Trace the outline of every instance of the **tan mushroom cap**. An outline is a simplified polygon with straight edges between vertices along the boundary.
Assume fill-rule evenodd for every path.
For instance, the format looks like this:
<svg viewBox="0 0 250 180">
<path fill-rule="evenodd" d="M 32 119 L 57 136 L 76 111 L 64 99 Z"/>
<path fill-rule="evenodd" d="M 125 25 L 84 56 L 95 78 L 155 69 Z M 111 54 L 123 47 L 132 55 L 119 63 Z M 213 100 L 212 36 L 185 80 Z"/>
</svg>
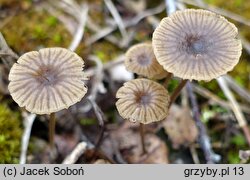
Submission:
<svg viewBox="0 0 250 180">
<path fill-rule="evenodd" d="M 141 123 L 146 124 L 157 121 L 163 120 L 167 116 L 169 107 L 169 103 L 170 99 L 167 90 L 163 86 L 158 83 L 151 80 L 140 78 L 142 79 L 137 79 L 126 82 L 117 92 L 116 97 L 119 100 L 116 102 L 116 106 L 120 115 L 125 119 L 129 119 L 132 123 L 137 121 Z"/>
<path fill-rule="evenodd" d="M 158 61 L 166 71 L 173 73 L 174 75 L 183 79 L 196 80 L 203 80 L 208 81 L 218 77 L 232 70 L 239 60 L 242 48 L 241 42 L 237 38 L 238 31 L 234 24 L 230 23 L 223 17 L 209 11 L 198 9 L 199 10 L 191 9 L 186 9 L 188 10 L 178 11 L 163 19 L 160 24 L 153 33 L 153 41 L 152 41 L 154 52 Z"/>
<path fill-rule="evenodd" d="M 140 75 L 150 78 L 160 77 L 161 78 L 163 76 L 157 76 L 160 75 L 168 73 L 163 69 L 163 68 L 157 61 L 155 57 L 151 43 L 139 43 L 141 44 L 132 45 L 134 46 L 130 47 L 126 53 L 125 66 L 127 70 L 137 74 Z"/>
<path fill-rule="evenodd" d="M 11 95 L 15 102 L 21 107 L 25 107 L 29 112 L 39 114 L 49 114 L 67 108 L 72 105 L 81 100 L 86 93 L 87 89 L 83 82 L 84 78 L 83 69 L 84 65 L 84 61 L 75 53 L 63 48 L 46 48 L 38 51 L 33 51 L 26 53 L 20 57 L 10 70 L 9 78 L 10 82 L 8 87 Z"/>
</svg>

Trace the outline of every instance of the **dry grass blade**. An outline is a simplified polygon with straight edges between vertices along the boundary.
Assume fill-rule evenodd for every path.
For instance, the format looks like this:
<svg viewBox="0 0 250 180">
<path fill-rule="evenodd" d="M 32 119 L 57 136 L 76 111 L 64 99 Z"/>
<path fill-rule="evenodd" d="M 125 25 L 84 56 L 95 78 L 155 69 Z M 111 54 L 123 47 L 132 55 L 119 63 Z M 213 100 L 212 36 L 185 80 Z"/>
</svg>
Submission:
<svg viewBox="0 0 250 180">
<path fill-rule="evenodd" d="M 133 18 L 129 20 L 125 21 L 124 20 L 124 24 L 125 28 L 126 28 L 137 25 L 141 20 L 147 17 L 157 14 L 161 13 L 165 8 L 162 3 L 160 5 L 154 8 L 148 9 L 144 11 L 139 13 Z M 87 45 L 94 43 L 99 40 L 106 37 L 107 36 L 117 29 L 117 24 L 114 24 L 114 25 L 110 27 L 111 26 L 103 28 L 92 37 L 90 41 L 89 39 L 86 44 L 89 44 Z"/>
<path fill-rule="evenodd" d="M 245 135 L 247 141 L 250 147 L 250 133 L 249 129 L 247 125 L 247 122 L 240 108 L 238 103 L 235 99 L 227 84 L 226 79 L 225 81 L 224 77 L 219 77 L 217 80 L 218 83 L 225 95 L 230 102 L 232 106 L 232 110 L 234 113 L 239 125 L 242 129 Z"/>
<path fill-rule="evenodd" d="M 196 97 L 193 92 L 192 84 L 189 82 L 188 81 L 186 88 L 187 86 L 187 89 L 191 103 L 193 115 L 197 128 L 198 126 L 199 132 L 199 144 L 200 144 L 203 151 L 204 152 L 207 163 L 214 163 L 219 161 L 220 160 L 220 156 L 214 153 L 211 145 L 209 136 L 207 134 L 206 129 L 200 118 L 200 115 L 198 106 L 197 102 Z"/>
<path fill-rule="evenodd" d="M 165 0 L 165 2 L 167 9 L 167 14 L 169 15 L 175 12 L 177 8 L 176 9 L 176 5 L 175 0 Z"/>
<path fill-rule="evenodd" d="M 89 5 L 85 4 L 82 6 L 81 15 L 79 18 L 79 22 L 78 27 L 75 34 L 73 39 L 68 49 L 71 49 L 69 50 L 75 51 L 78 46 L 80 43 L 83 36 L 86 22 L 88 18 L 88 6 Z"/>
<path fill-rule="evenodd" d="M 208 103 L 213 104 L 214 104 L 214 103 L 219 105 L 227 109 L 232 109 L 232 107 L 229 102 L 225 101 L 205 88 L 201 87 L 203 86 L 193 85 L 194 89 L 195 92 L 204 97 L 208 99 L 210 100 L 208 101 L 212 101 Z M 241 103 L 240 108 L 241 108 L 243 112 L 250 114 L 250 111 L 249 106 L 243 105 Z"/>
<path fill-rule="evenodd" d="M 121 54 L 123 55 L 118 55 L 114 60 L 110 60 L 110 61 L 104 64 L 103 65 L 103 70 L 107 70 L 113 68 L 115 66 L 120 65 L 124 62 L 125 58 L 125 55 Z M 98 68 L 99 67 L 95 67 L 87 69 L 85 73 L 86 73 L 88 77 L 93 76 Z"/>
<path fill-rule="evenodd" d="M 227 82 L 230 87 L 240 96 L 241 96 L 241 98 L 249 102 L 250 104 L 250 93 L 245 89 L 237 84 L 231 76 L 227 75 L 225 76 L 224 77 L 224 78 Z"/>
<path fill-rule="evenodd" d="M 115 6 L 111 0 L 104 0 L 105 3 L 113 17 L 123 37 L 123 39 L 127 39 L 127 34 L 128 34 L 125 27 L 124 23 L 118 11 Z"/>
<path fill-rule="evenodd" d="M 250 44 L 248 40 L 244 37 L 243 36 L 239 36 L 241 40 L 242 44 L 244 48 L 247 52 L 250 56 Z"/>
<path fill-rule="evenodd" d="M 11 48 L 10 49 L 8 45 L 5 40 L 5 39 L 0 31 L 0 56 L 5 66 L 9 69 L 10 69 L 10 67 L 14 64 L 16 59 L 18 59 L 19 56 L 14 52 L 13 52 Z"/>
<path fill-rule="evenodd" d="M 101 29 L 100 31 L 96 31 L 96 34 L 95 34 L 89 38 L 86 42 L 86 46 L 87 44 L 88 46 L 94 43 L 100 39 L 101 39 L 106 36 L 113 32 L 115 29 L 114 27 L 107 27 L 105 28 L 101 28 Z"/>
<path fill-rule="evenodd" d="M 192 0 L 178 0 L 181 2 L 186 3 L 186 4 L 195 6 L 205 9 L 209 10 L 222 15 L 239 22 L 248 26 L 250 26 L 250 20 L 243 17 L 237 14 L 231 12 L 224 9 L 219 8 L 211 5 L 206 4 L 203 2 L 204 3 L 199 3 L 199 4 L 195 2 Z"/>
<path fill-rule="evenodd" d="M 84 155 L 85 150 L 86 152 L 87 147 L 87 143 L 85 142 L 80 142 L 71 153 L 71 154 L 66 157 L 62 163 L 63 164 L 74 164 L 83 153 Z"/>
<path fill-rule="evenodd" d="M 92 55 L 88 57 L 88 59 L 95 62 L 96 64 L 95 75 L 92 83 L 92 87 L 91 92 L 90 94 L 93 100 L 97 99 L 96 98 L 96 96 L 99 90 L 101 93 L 105 93 L 106 91 L 106 90 L 104 86 L 102 80 L 103 82 L 104 75 L 103 68 L 103 64 L 99 58 L 96 56 Z"/>
<path fill-rule="evenodd" d="M 25 164 L 26 162 L 26 156 L 29 142 L 30 136 L 31 131 L 33 123 L 36 117 L 36 114 L 29 114 L 25 112 L 23 113 L 24 121 L 24 129 L 25 129 L 23 134 L 22 137 L 21 153 L 20 156 L 20 164 Z"/>
</svg>

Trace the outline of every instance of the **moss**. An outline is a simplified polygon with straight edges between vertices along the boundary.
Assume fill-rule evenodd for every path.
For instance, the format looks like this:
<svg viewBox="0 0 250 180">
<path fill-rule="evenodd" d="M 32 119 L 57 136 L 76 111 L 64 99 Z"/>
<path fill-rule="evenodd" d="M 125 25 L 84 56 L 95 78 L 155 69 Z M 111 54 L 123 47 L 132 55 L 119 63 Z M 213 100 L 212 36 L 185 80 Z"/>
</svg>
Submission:
<svg viewBox="0 0 250 180">
<path fill-rule="evenodd" d="M 118 47 L 106 41 L 102 41 L 98 42 L 97 41 L 94 45 L 93 43 L 92 50 L 93 52 L 92 53 L 97 56 L 101 59 L 103 63 L 107 62 L 115 58 L 120 53 L 121 53 Z"/>
<path fill-rule="evenodd" d="M 97 123 L 96 119 L 88 118 L 83 118 L 85 119 L 81 119 L 80 122 L 81 125 L 88 126 L 97 124 Z"/>
<path fill-rule="evenodd" d="M 225 4 L 225 0 L 205 0 L 206 3 L 219 7 L 224 7 L 221 9 L 225 9 L 229 11 L 237 14 L 246 19 L 250 19 L 250 1 L 238 0 L 228 0 Z M 233 71 L 229 73 L 234 77 L 239 84 L 245 87 L 249 90 L 250 90 L 250 81 L 248 77 L 248 76 L 250 72 L 250 65 L 248 61 L 249 57 L 249 55 L 244 51 L 243 51 L 240 62 L 239 63 L 233 70 Z M 248 42 L 250 38 L 249 27 L 245 25 L 235 21 L 227 17 L 226 17 L 229 21 L 235 23 L 235 24 L 238 28 L 240 35 L 244 37 Z"/>
<path fill-rule="evenodd" d="M 227 2 L 226 4 L 224 0 L 204 0 L 209 4 L 210 4 L 214 5 L 218 7 L 223 7 L 223 9 L 225 9 L 235 13 L 239 14 L 244 17 L 246 18 L 250 18 L 249 8 L 250 6 L 250 1 L 236 0 L 227 0 Z"/>
<path fill-rule="evenodd" d="M 239 156 L 238 152 L 234 151 L 229 151 L 228 154 L 228 163 L 231 164 L 239 164 L 240 162 Z"/>
<path fill-rule="evenodd" d="M 33 9 L 29 9 L 31 10 L 24 11 L 15 16 L 1 29 L 0 29 L 6 39 L 6 40 L 10 47 L 19 52 L 25 52 L 37 49 L 41 47 L 50 47 L 55 46 L 66 47 L 69 45 L 72 38 L 68 31 L 65 29 L 64 25 L 59 22 L 56 18 L 50 15 L 45 11 L 36 11 Z"/>
<path fill-rule="evenodd" d="M 238 84 L 250 90 L 250 81 L 248 75 L 249 77 L 250 71 L 250 66 L 248 61 L 245 58 L 241 60 L 237 65 L 233 71 L 229 73 L 234 77 L 234 78 L 237 82 Z"/>
<path fill-rule="evenodd" d="M 20 120 L 20 116 L 18 113 L 14 112 L 8 108 L 5 104 L 0 104 L 0 164 L 5 163 L 18 163 L 19 159 L 20 150 L 20 146 L 22 131 Z"/>
<path fill-rule="evenodd" d="M 19 7 L 17 8 L 25 9 L 31 6 L 32 2 L 31 0 L 22 0 L 24 1 L 16 0 L 0 0 L 0 6 L 6 8 L 14 8 L 12 7 L 16 8 Z"/>
</svg>

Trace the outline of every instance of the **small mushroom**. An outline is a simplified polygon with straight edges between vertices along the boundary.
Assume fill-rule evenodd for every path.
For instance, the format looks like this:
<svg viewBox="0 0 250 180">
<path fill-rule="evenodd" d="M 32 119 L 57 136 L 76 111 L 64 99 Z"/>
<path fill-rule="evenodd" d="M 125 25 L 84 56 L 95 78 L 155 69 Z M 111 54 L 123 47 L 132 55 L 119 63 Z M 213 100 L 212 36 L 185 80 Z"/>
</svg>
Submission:
<svg viewBox="0 0 250 180">
<path fill-rule="evenodd" d="M 141 78 L 133 80 L 126 82 L 117 92 L 116 97 L 119 100 L 116 102 L 116 106 L 119 113 L 124 119 L 129 119 L 132 123 L 137 121 L 143 124 L 146 124 L 162 120 L 166 117 L 168 113 L 169 103 L 169 96 L 167 90 L 163 86 L 158 83 L 151 80 Z"/>
<path fill-rule="evenodd" d="M 237 38 L 238 31 L 234 24 L 230 23 L 223 17 L 209 11 L 198 9 L 199 10 L 191 9 L 181 11 L 177 11 L 169 16 L 161 20 L 160 24 L 154 32 L 152 42 L 155 55 L 158 61 L 163 67 L 167 71 L 178 77 L 183 79 L 171 96 L 170 104 L 175 101 L 183 87 L 184 87 L 188 80 L 202 80 L 209 81 L 222 75 L 232 70 L 234 66 L 238 63 L 241 53 L 242 47 L 241 42 Z"/>
<path fill-rule="evenodd" d="M 167 17 L 162 20 L 154 32 L 152 42 L 155 55 L 158 61 L 166 71 L 170 72 L 174 75 L 183 79 L 193 80 L 202 80 L 209 81 L 222 75 L 232 70 L 239 60 L 242 48 L 241 41 L 237 37 L 238 31 L 234 24 L 228 22 L 225 18 L 221 16 L 206 10 L 186 9 L 188 10 L 178 11 Z"/>
<path fill-rule="evenodd" d="M 81 100 L 87 91 L 87 87 L 84 84 L 83 80 L 85 79 L 83 71 L 84 61 L 75 53 L 63 48 L 47 48 L 37 51 L 32 51 L 22 55 L 12 67 L 10 71 L 9 78 L 10 83 L 8 87 L 10 94 L 15 102 L 21 107 L 24 107 L 28 112 L 39 114 L 50 114 L 50 122 L 49 129 L 50 145 L 52 148 L 54 144 L 53 140 L 54 138 L 55 120 L 55 112 L 59 111 L 66 108 L 66 109 L 70 106 Z"/>
<path fill-rule="evenodd" d="M 142 76 L 148 77 L 149 78 L 160 79 L 164 78 L 167 74 L 167 73 L 163 68 L 157 61 L 155 57 L 151 43 L 140 43 L 130 47 L 126 53 L 125 66 L 127 70 Z"/>
<path fill-rule="evenodd" d="M 32 51 L 22 55 L 10 70 L 9 79 L 10 82 L 8 88 L 13 99 L 21 107 L 25 107 L 26 110 L 32 113 L 41 114 L 50 114 L 61 110 L 67 108 L 72 105 L 81 100 L 86 93 L 87 89 L 83 82 L 84 78 L 83 69 L 84 61 L 75 53 L 63 48 L 47 48 L 37 51 Z"/>
</svg>

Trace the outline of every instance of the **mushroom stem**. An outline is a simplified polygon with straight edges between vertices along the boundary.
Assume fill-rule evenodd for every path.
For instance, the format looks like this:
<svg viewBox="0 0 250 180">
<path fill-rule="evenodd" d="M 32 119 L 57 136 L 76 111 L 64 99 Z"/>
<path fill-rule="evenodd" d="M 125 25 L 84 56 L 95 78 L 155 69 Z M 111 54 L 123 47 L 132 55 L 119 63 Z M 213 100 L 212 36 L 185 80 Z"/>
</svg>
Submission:
<svg viewBox="0 0 250 180">
<path fill-rule="evenodd" d="M 144 154 L 146 154 L 147 153 L 145 145 L 144 131 L 144 126 L 141 122 L 140 125 L 140 130 L 141 142 L 143 153 Z"/>
<path fill-rule="evenodd" d="M 166 77 L 164 83 L 163 81 L 163 86 L 166 87 L 171 79 L 172 77 L 172 73 L 168 73 Z"/>
<path fill-rule="evenodd" d="M 170 98 L 170 105 L 174 102 L 179 95 L 181 91 L 186 84 L 188 80 L 182 80 L 181 82 L 176 89 L 175 89 Z"/>
<path fill-rule="evenodd" d="M 50 115 L 49 126 L 49 143 L 52 150 L 54 146 L 54 142 L 55 128 L 56 121 L 55 117 L 55 113 L 51 113 Z"/>
</svg>

